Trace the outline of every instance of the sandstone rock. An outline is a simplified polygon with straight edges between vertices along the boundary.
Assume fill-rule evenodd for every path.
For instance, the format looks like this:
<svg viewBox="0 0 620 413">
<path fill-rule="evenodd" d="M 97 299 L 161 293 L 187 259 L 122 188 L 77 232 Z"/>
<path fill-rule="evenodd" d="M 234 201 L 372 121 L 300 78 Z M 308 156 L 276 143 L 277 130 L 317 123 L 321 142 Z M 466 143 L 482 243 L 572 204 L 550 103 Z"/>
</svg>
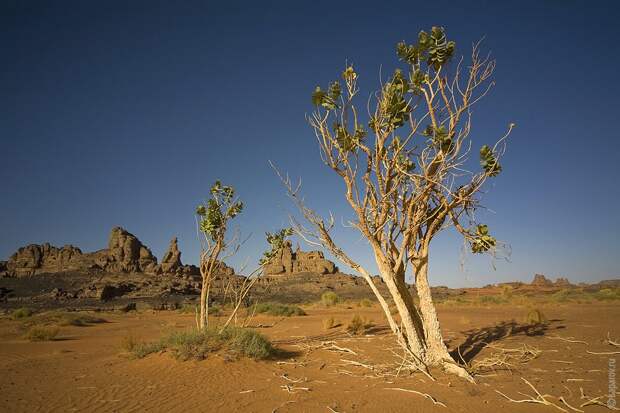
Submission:
<svg viewBox="0 0 620 413">
<path fill-rule="evenodd" d="M 97 298 L 103 301 L 107 301 L 113 298 L 122 296 L 127 293 L 132 291 L 136 288 L 133 284 L 125 283 L 121 283 L 117 284 L 107 284 L 103 286 L 97 290 Z"/>
<path fill-rule="evenodd" d="M 175 236 L 171 241 L 169 247 L 167 251 L 164 255 L 161 262 L 161 268 L 164 273 L 170 273 L 175 272 L 182 267 L 181 258 L 181 253 L 178 248 L 177 239 Z"/>
<path fill-rule="evenodd" d="M 8 273 L 18 276 L 26 276 L 46 272 L 55 272 L 72 269 L 80 268 L 82 253 L 80 249 L 70 245 L 59 248 L 52 246 L 48 243 L 40 245 L 32 244 L 21 248 L 14 254 L 10 258 L 6 265 Z"/>
<path fill-rule="evenodd" d="M 270 275 L 287 274 L 294 274 L 308 272 L 323 274 L 334 274 L 338 270 L 334 263 L 326 259 L 321 251 L 314 251 L 304 252 L 298 248 L 293 254 L 290 241 L 287 241 L 278 254 L 264 267 L 265 273 Z"/>
<path fill-rule="evenodd" d="M 531 284 L 532 286 L 545 287 L 552 286 L 553 284 L 552 282 L 543 275 L 541 274 L 535 274 L 535 276 Z"/>
<path fill-rule="evenodd" d="M 567 278 L 558 277 L 554 283 L 555 286 L 560 287 L 569 287 L 572 285 L 568 280 Z"/>
<path fill-rule="evenodd" d="M 155 272 L 157 264 L 157 260 L 153 255 L 150 250 L 139 241 L 137 237 L 120 227 L 114 227 L 111 232 L 108 245 L 107 256 L 101 267 L 108 271 L 115 272 Z"/>
</svg>

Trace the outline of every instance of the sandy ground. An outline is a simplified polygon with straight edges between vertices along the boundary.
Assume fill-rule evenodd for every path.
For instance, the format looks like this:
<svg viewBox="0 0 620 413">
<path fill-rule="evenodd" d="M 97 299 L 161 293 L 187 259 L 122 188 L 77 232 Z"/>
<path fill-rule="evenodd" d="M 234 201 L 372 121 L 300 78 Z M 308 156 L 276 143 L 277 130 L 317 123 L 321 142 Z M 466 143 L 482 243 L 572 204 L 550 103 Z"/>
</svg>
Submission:
<svg viewBox="0 0 620 413">
<path fill-rule="evenodd" d="M 184 329 L 193 325 L 193 315 L 169 311 L 122 314 L 100 314 L 108 323 L 87 327 L 63 327 L 58 340 L 50 342 L 28 342 L 22 338 L 18 321 L 0 319 L 0 411 L 5 412 L 301 412 L 490 412 L 561 411 L 550 406 L 511 403 L 498 394 L 496 389 L 515 399 L 525 399 L 520 393 L 534 394 L 521 378 L 526 378 L 543 394 L 553 395 L 548 399 L 568 410 L 557 398 L 561 396 L 572 406 L 578 408 L 586 399 L 581 399 L 580 388 L 589 396 L 603 396 L 600 400 L 607 404 L 610 360 L 618 356 L 590 354 L 586 352 L 613 352 L 619 349 L 604 342 L 609 332 L 612 338 L 620 338 L 618 327 L 620 304 L 583 304 L 570 306 L 548 306 L 542 309 L 551 322 L 544 331 L 533 331 L 520 324 L 526 314 L 526 308 L 501 305 L 488 307 L 444 307 L 439 309 L 445 337 L 451 349 L 462 344 L 463 357 L 475 362 L 498 352 L 494 349 L 482 348 L 485 341 L 504 348 L 517 348 L 525 344 L 544 351 L 538 358 L 508 371 L 496 371 L 477 377 L 477 386 L 438 372 L 434 382 L 420 373 L 398 372 L 398 359 L 389 349 L 397 350 L 393 338 L 386 328 L 378 308 L 340 307 L 331 309 L 307 307 L 307 316 L 281 319 L 276 317 L 256 317 L 251 324 L 276 325 L 259 329 L 289 354 L 276 360 L 264 361 L 247 360 L 227 361 L 224 355 L 214 355 L 203 361 L 180 362 L 165 354 L 154 354 L 138 361 L 122 355 L 121 344 L 129 336 L 153 341 L 163 333 L 176 329 Z M 377 326 L 366 337 L 351 337 L 341 328 L 324 331 L 321 320 L 332 316 L 346 324 L 354 313 L 373 319 Z M 325 349 L 329 341 L 352 350 L 355 354 Z M 445 407 L 421 395 L 394 389 L 408 389 L 430 394 Z M 601 405 L 580 408 L 587 412 L 610 411 Z"/>
</svg>

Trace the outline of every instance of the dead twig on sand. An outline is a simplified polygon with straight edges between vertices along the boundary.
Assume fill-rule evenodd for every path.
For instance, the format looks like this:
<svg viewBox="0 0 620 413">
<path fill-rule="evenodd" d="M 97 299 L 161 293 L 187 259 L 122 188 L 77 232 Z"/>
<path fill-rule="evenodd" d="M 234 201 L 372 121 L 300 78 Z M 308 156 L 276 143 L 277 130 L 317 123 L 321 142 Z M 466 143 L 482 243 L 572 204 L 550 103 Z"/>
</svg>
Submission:
<svg viewBox="0 0 620 413">
<path fill-rule="evenodd" d="M 582 387 L 580 387 L 580 394 L 581 394 L 580 398 L 583 400 L 587 400 L 579 406 L 583 407 L 591 405 L 597 405 L 605 407 L 613 411 L 619 411 L 620 409 L 619 409 L 613 405 L 611 405 L 600 400 L 603 398 L 608 396 L 607 395 L 603 395 L 596 397 L 593 398 L 586 395 L 585 395 L 584 391 Z"/>
<path fill-rule="evenodd" d="M 620 354 L 620 351 L 604 352 L 594 352 L 587 350 L 585 351 L 589 354 L 596 355 L 613 355 Z"/>
<path fill-rule="evenodd" d="M 298 383 L 303 381 L 307 381 L 307 379 L 301 379 L 303 378 L 295 379 L 289 378 L 287 374 L 283 374 L 279 376 L 277 376 L 284 379 L 290 382 L 294 383 Z"/>
<path fill-rule="evenodd" d="M 311 389 L 306 387 L 299 387 L 286 384 L 285 385 L 281 385 L 280 388 L 281 388 L 289 393 L 293 394 L 294 393 L 297 391 L 311 391 Z"/>
<path fill-rule="evenodd" d="M 515 400 L 506 395 L 498 390 L 494 390 L 509 401 L 515 403 L 532 403 L 545 405 L 557 408 L 559 410 L 568 413 L 568 411 L 560 406 L 557 405 L 546 399 L 546 397 L 551 397 L 548 395 L 543 395 L 528 381 L 522 377 L 521 379 L 536 393 L 536 397 L 531 396 L 523 393 L 518 393 L 520 394 L 529 397 L 528 399 Z"/>
<path fill-rule="evenodd" d="M 484 372 L 491 371 L 495 371 L 498 369 L 506 369 L 510 370 L 515 367 L 515 364 L 524 364 L 538 357 L 542 352 L 542 351 L 534 347 L 524 344 L 518 348 L 506 348 L 487 344 L 488 347 L 498 351 L 498 352 L 489 357 L 473 363 L 470 369 L 473 373 L 479 375 Z"/>
<path fill-rule="evenodd" d="M 608 332 L 607 336 L 607 340 L 605 340 L 606 343 L 613 346 L 618 347 L 620 347 L 620 343 L 611 339 L 610 337 L 610 333 Z"/>
<path fill-rule="evenodd" d="M 573 411 L 583 413 L 584 411 L 574 407 L 567 402 L 564 398 L 563 396 L 561 397 L 559 397 L 558 400 L 560 401 L 566 406 Z"/>
<path fill-rule="evenodd" d="M 429 394 L 409 389 L 399 388 L 384 388 L 387 390 L 392 390 L 405 392 L 417 394 L 427 398 L 432 401 L 434 405 L 438 405 L 443 407 L 447 407 L 445 404 L 439 401 L 435 398 Z"/>
<path fill-rule="evenodd" d="M 566 338 L 555 335 L 553 336 L 545 336 L 546 338 L 551 339 L 555 339 L 565 341 L 571 343 L 576 343 L 588 345 L 590 344 L 586 342 L 581 340 L 575 340 L 574 337 L 570 337 Z"/>
</svg>

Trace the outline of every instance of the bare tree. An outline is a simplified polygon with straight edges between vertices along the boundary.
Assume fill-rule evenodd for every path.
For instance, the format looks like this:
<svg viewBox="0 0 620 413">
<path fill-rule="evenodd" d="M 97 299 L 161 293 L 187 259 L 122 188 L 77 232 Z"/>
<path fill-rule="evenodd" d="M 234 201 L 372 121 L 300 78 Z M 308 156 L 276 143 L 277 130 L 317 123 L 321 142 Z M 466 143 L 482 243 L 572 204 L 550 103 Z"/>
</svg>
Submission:
<svg viewBox="0 0 620 413">
<path fill-rule="evenodd" d="M 449 64 L 455 49 L 455 43 L 447 40 L 443 27 L 433 27 L 430 33 L 420 32 L 417 43 L 410 45 L 402 42 L 397 45 L 397 53 L 407 71 L 397 69 L 368 100 L 368 127 L 372 133 L 370 138 L 356 104 L 358 74 L 351 65 L 342 74 L 344 89 L 339 81 L 332 82 L 325 91 L 318 86 L 311 97 L 316 109 L 308 118 L 319 144 L 322 161 L 341 178 L 344 184 L 346 200 L 354 212 L 354 219 L 350 224 L 360 232 L 370 246 L 380 274 L 398 311 L 399 323 L 390 312 L 388 300 L 381 295 L 369 272 L 334 242 L 330 231 L 334 225 L 334 218 L 325 219 L 305 205 L 299 193 L 299 186 L 294 187 L 289 178 L 278 173 L 306 220 L 312 225 L 308 228 L 293 219 L 296 233 L 311 243 L 323 246 L 340 260 L 358 272 L 365 279 L 376 296 L 399 343 L 405 351 L 413 367 L 429 374 L 429 367 L 440 366 L 449 372 L 473 381 L 471 375 L 452 358 L 443 340 L 428 280 L 428 260 L 431 240 L 442 230 L 453 227 L 462 235 L 474 253 L 494 252 L 498 244 L 485 225 L 478 224 L 474 212 L 481 207 L 480 196 L 485 181 L 501 172 L 499 160 L 505 149 L 505 141 L 514 125 L 491 147 L 485 145 L 480 148 L 480 168 L 470 162 L 471 147 L 472 106 L 488 93 L 493 84 L 491 79 L 496 63 L 488 56 L 480 56 L 479 43 L 473 45 L 470 64 L 465 67 L 462 58 L 454 67 Z M 415 300 L 405 281 L 405 275 L 411 266 L 419 301 Z"/>
<path fill-rule="evenodd" d="M 238 250 L 238 243 L 226 239 L 229 220 L 235 218 L 243 209 L 243 203 L 236 198 L 234 188 L 222 185 L 220 181 L 216 181 L 210 189 L 210 197 L 205 204 L 201 204 L 196 208 L 198 230 L 201 235 L 200 269 L 202 280 L 200 303 L 200 314 L 197 324 L 198 329 L 205 329 L 208 325 L 208 317 L 210 289 L 215 276 L 223 271 L 223 254 L 231 244 L 235 246 L 229 251 L 229 256 Z"/>
</svg>

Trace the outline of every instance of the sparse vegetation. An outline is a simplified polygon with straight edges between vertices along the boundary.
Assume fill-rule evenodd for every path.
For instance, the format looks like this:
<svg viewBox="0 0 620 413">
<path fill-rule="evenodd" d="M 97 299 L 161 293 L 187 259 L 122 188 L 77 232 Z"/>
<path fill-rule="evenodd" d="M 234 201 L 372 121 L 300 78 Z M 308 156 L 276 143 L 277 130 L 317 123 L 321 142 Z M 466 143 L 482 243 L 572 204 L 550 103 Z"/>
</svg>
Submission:
<svg viewBox="0 0 620 413">
<path fill-rule="evenodd" d="M 346 328 L 347 332 L 354 335 L 363 335 L 367 333 L 368 329 L 372 327 L 373 323 L 365 318 L 355 314 Z"/>
<path fill-rule="evenodd" d="M 174 332 L 164 337 L 159 341 L 150 343 L 138 342 L 130 337 L 123 343 L 123 348 L 136 358 L 142 358 L 150 354 L 164 350 L 170 352 L 176 359 L 184 361 L 192 359 L 197 360 L 204 360 L 210 352 L 225 351 L 229 355 L 250 357 L 256 359 L 265 359 L 275 354 L 275 349 L 267 338 L 251 329 L 235 327 L 228 327 L 221 331 L 211 327 L 205 329 L 180 332 Z"/>
<path fill-rule="evenodd" d="M 58 327 L 50 326 L 52 327 L 42 326 L 33 326 L 26 332 L 25 338 L 30 341 L 51 341 L 55 339 L 58 334 L 60 330 Z"/>
<path fill-rule="evenodd" d="M 255 312 L 269 315 L 290 317 L 291 316 L 303 316 L 307 313 L 301 308 L 297 306 L 281 304 L 277 303 L 259 303 L 255 305 Z"/>
<path fill-rule="evenodd" d="M 98 324 L 108 322 L 104 319 L 99 317 L 95 317 L 87 314 L 79 313 L 62 313 L 59 317 L 58 324 L 62 326 L 79 326 L 79 327 L 92 325 L 93 324 Z"/>
<path fill-rule="evenodd" d="M 373 301 L 367 298 L 363 298 L 365 299 L 360 300 L 359 305 L 361 307 L 363 307 L 368 308 L 373 306 Z"/>
<path fill-rule="evenodd" d="M 341 325 L 341 323 L 332 316 L 330 316 L 330 317 L 323 320 L 322 322 L 324 330 L 329 330 L 333 328 L 335 328 Z"/>
<path fill-rule="evenodd" d="M 538 309 L 531 309 L 527 314 L 526 319 L 526 323 L 529 324 L 534 325 L 538 325 L 547 323 L 547 319 L 545 315 Z"/>
<path fill-rule="evenodd" d="M 32 309 L 26 307 L 22 307 L 13 311 L 11 314 L 11 318 L 15 320 L 20 319 L 31 317 L 34 313 Z"/>
<path fill-rule="evenodd" d="M 322 304 L 327 307 L 332 306 L 338 303 L 340 300 L 339 296 L 334 292 L 333 291 L 329 291 L 322 294 L 321 299 Z"/>
</svg>

